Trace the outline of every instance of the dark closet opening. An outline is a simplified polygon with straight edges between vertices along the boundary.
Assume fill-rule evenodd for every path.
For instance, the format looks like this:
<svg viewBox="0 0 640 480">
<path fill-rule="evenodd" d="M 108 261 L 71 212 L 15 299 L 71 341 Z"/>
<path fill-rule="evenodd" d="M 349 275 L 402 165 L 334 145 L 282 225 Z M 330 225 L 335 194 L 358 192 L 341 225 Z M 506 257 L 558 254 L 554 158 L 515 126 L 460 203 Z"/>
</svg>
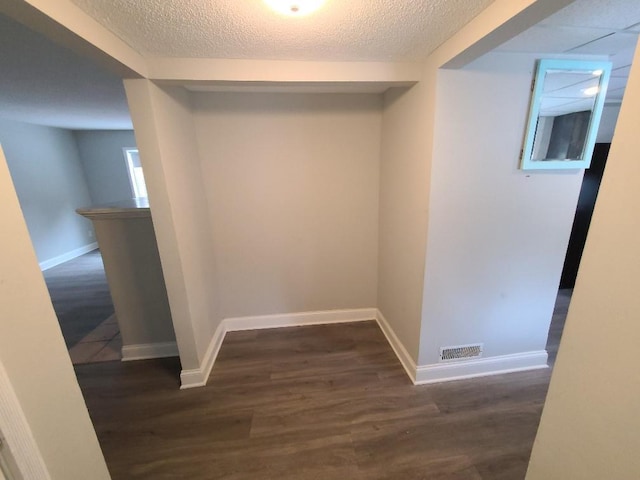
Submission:
<svg viewBox="0 0 640 480">
<path fill-rule="evenodd" d="M 611 143 L 597 143 L 595 147 L 590 168 L 586 169 L 579 197 L 566 256 L 560 282 L 560 289 L 570 289 L 574 287 L 581 258 L 584 248 L 600 185 L 604 171 Z"/>
</svg>

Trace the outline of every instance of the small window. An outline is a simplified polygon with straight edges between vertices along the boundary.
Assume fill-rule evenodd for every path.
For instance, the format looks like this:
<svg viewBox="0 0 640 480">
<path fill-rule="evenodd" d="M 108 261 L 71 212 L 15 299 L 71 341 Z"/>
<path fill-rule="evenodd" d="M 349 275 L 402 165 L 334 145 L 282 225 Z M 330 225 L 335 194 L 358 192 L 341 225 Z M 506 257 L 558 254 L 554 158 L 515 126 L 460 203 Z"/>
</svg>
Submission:
<svg viewBox="0 0 640 480">
<path fill-rule="evenodd" d="M 147 198 L 147 191 L 142 166 L 140 162 L 139 153 L 137 148 L 125 148 L 124 152 L 126 160 L 132 192 L 135 198 Z"/>
</svg>

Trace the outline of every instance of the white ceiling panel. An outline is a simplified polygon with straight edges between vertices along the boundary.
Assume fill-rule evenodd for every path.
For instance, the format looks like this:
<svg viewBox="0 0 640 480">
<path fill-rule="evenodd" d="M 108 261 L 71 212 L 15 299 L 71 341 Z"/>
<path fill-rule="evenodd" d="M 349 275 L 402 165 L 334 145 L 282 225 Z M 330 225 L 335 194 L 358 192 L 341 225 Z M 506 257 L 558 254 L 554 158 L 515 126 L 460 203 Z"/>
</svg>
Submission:
<svg viewBox="0 0 640 480">
<path fill-rule="evenodd" d="M 593 28 L 616 29 L 621 30 L 640 22 L 640 4 L 639 0 L 577 0 L 542 23 L 546 25 L 563 26 L 573 26 L 589 28 Z"/>
<path fill-rule="evenodd" d="M 619 104 L 622 100 L 634 55 L 640 29 L 640 0 L 577 0 L 569 6 L 561 10 L 536 26 L 530 28 L 499 47 L 498 51 L 530 53 L 539 54 L 540 59 L 546 56 L 573 58 L 577 55 L 586 56 L 608 57 L 612 63 L 613 69 L 605 101 L 611 105 Z M 557 115 L 579 110 L 589 106 L 591 100 L 585 99 L 581 92 L 584 88 L 583 83 L 573 82 L 569 75 L 565 78 L 559 75 L 548 89 L 555 90 L 545 101 L 542 112 L 547 115 Z"/>
<path fill-rule="evenodd" d="M 563 96 L 574 97 L 580 96 L 580 91 L 586 89 L 599 86 L 600 77 L 581 72 L 577 73 L 556 73 L 552 72 L 546 74 L 544 81 L 544 91 L 545 95 Z"/>
<path fill-rule="evenodd" d="M 623 77 L 611 77 L 609 83 L 608 90 L 611 91 L 625 87 L 627 82 L 627 78 Z"/>
<path fill-rule="evenodd" d="M 628 67 L 632 64 L 635 52 L 635 45 L 632 40 L 629 47 L 624 49 L 620 50 L 610 57 L 610 60 L 613 64 L 613 68 L 616 69 L 622 67 Z"/>
<path fill-rule="evenodd" d="M 619 51 L 628 48 L 629 45 L 637 42 L 637 34 L 621 33 L 616 33 L 601 38 L 587 44 L 567 51 L 567 52 L 579 54 L 602 55 L 614 55 Z"/>
<path fill-rule="evenodd" d="M 556 116 L 571 113 L 592 110 L 593 108 L 594 102 L 593 98 L 570 99 L 552 98 L 546 98 L 541 102 L 540 111 L 540 116 Z"/>
<path fill-rule="evenodd" d="M 497 51 L 527 53 L 553 53 L 564 52 L 600 38 L 606 35 L 614 33 L 614 30 L 608 30 L 572 27 L 557 27 L 535 26 L 526 31 L 500 46 Z"/>
<path fill-rule="evenodd" d="M 612 70 L 612 79 L 617 77 L 627 79 L 630 73 L 631 67 L 630 65 L 625 67 L 620 67 L 616 69 Z"/>
</svg>

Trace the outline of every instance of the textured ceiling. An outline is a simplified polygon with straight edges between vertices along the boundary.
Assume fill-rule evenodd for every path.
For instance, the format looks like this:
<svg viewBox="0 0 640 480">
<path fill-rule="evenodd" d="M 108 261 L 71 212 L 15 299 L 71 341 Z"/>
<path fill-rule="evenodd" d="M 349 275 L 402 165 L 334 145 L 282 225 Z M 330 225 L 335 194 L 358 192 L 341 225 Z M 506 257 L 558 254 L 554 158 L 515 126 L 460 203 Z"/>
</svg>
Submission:
<svg viewBox="0 0 640 480">
<path fill-rule="evenodd" d="M 444 0 L 431 3 L 415 0 L 382 1 L 328 0 L 327 7 L 316 15 L 295 20 L 278 16 L 265 9 L 261 0 L 76 0 L 111 28 L 117 24 L 146 45 L 136 47 L 157 55 L 193 56 L 202 54 L 251 58 L 355 59 L 366 60 L 408 59 L 421 57 L 454 31 L 490 1 Z M 113 129 L 132 128 L 121 80 L 86 60 L 22 26 L 0 15 L 0 116 L 33 123 L 76 129 Z M 561 55 L 568 53 L 609 55 L 615 65 L 607 101 L 619 102 L 624 92 L 637 34 L 640 30 L 640 11 L 637 0 L 578 0 L 573 4 L 501 46 L 498 51 Z M 188 44 L 197 44 L 200 37 L 206 37 L 206 41 L 188 53 Z M 431 10 L 438 26 L 432 26 Z"/>
<path fill-rule="evenodd" d="M 262 0 L 72 0 L 78 6 L 121 38 L 143 55 L 163 57 L 221 58 L 288 60 L 341 61 L 410 61 L 422 59 L 490 4 L 494 0 L 328 0 L 322 8 L 309 16 L 296 18 L 279 15 L 270 10 Z"/>
</svg>

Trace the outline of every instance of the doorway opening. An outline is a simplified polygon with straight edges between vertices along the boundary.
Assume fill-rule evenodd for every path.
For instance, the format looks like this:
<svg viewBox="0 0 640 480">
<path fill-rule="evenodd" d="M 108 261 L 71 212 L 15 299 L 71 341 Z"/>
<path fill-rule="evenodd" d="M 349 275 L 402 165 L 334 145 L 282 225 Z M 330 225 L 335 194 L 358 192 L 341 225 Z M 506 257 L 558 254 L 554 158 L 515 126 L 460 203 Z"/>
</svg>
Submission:
<svg viewBox="0 0 640 480">
<path fill-rule="evenodd" d="M 586 170 L 583 179 L 562 272 L 555 309 L 553 314 L 549 332 L 547 348 L 549 356 L 549 364 L 553 366 L 564 327 L 564 324 L 577 276 L 591 221 L 611 144 L 612 143 L 596 143 L 590 168 Z"/>
</svg>

